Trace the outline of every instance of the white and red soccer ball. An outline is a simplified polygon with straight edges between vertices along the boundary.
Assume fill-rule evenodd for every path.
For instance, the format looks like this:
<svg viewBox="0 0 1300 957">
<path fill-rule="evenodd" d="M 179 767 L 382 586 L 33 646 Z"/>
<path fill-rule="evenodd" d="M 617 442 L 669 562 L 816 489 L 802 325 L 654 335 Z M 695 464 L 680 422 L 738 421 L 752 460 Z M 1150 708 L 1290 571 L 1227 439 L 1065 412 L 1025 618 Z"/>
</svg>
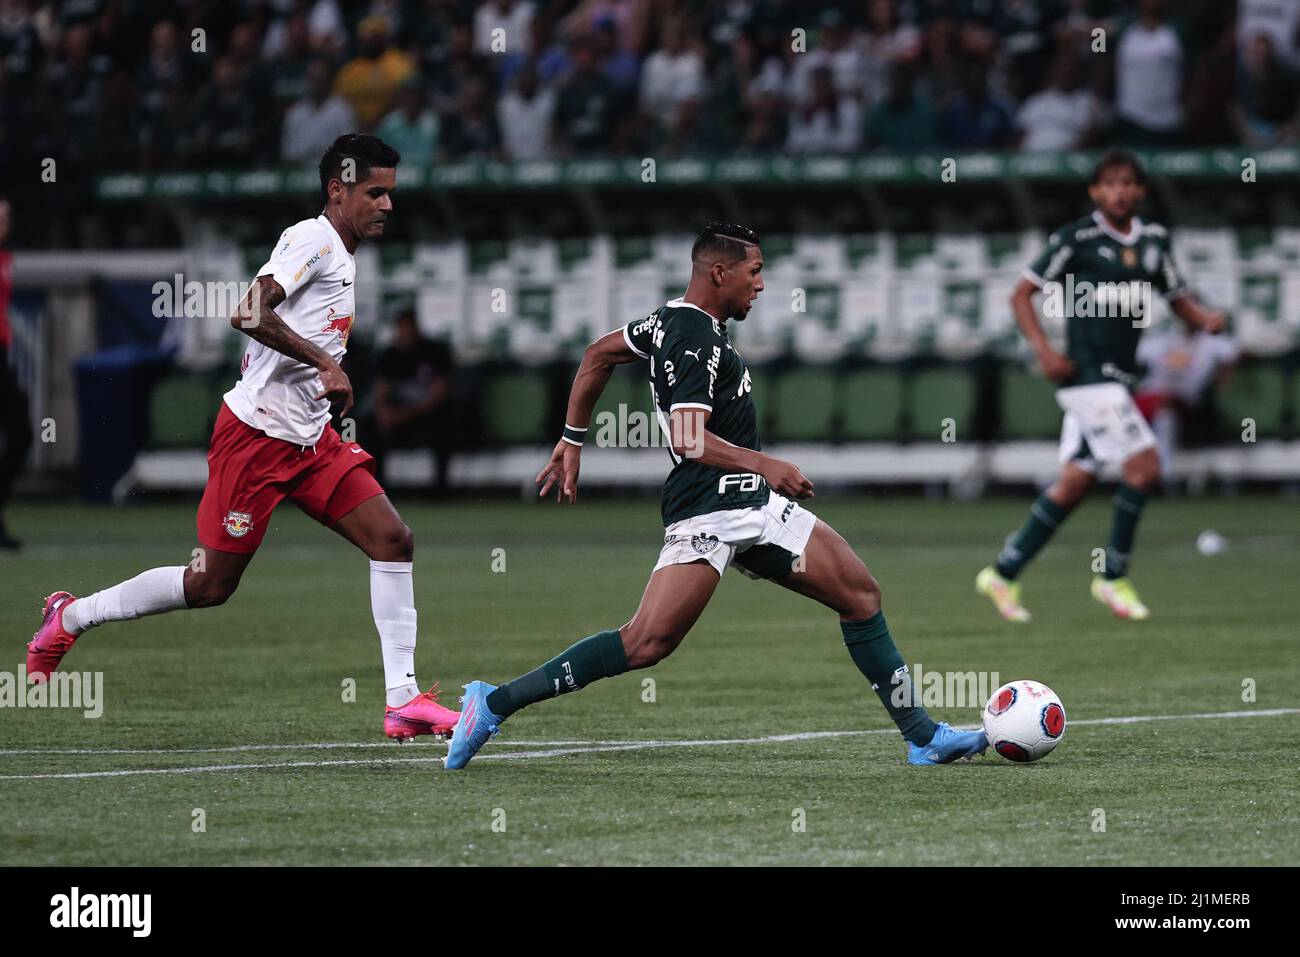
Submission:
<svg viewBox="0 0 1300 957">
<path fill-rule="evenodd" d="M 1035 681 L 1023 679 L 1006 683 L 992 694 L 983 712 L 983 726 L 990 745 L 1003 757 L 1016 762 L 1031 762 L 1046 756 L 1058 745 L 1066 729 L 1066 714 L 1059 697 L 1047 686 Z"/>
</svg>

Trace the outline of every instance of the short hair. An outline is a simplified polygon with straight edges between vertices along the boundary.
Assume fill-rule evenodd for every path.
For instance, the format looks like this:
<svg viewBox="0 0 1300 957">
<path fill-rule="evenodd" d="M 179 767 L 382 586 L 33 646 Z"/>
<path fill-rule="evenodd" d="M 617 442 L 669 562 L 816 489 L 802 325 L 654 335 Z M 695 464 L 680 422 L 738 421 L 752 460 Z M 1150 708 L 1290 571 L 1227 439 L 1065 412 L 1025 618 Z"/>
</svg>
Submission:
<svg viewBox="0 0 1300 957">
<path fill-rule="evenodd" d="M 320 184 L 323 197 L 328 200 L 328 184 L 331 179 L 343 179 L 343 163 L 350 158 L 355 164 L 355 179 L 353 184 L 365 182 L 373 168 L 396 168 L 401 158 L 398 151 L 373 135 L 358 133 L 340 135 L 323 154 L 319 166 Z"/>
<path fill-rule="evenodd" d="M 1090 185 L 1097 185 L 1108 171 L 1120 168 L 1127 167 L 1132 171 L 1134 178 L 1139 185 L 1145 186 L 1147 181 L 1145 171 L 1140 161 L 1131 151 L 1121 148 L 1111 148 L 1097 162 L 1092 171 L 1089 181 Z"/>
<path fill-rule="evenodd" d="M 702 263 L 707 260 L 724 262 L 729 264 L 746 258 L 748 247 L 760 245 L 760 238 L 757 232 L 751 228 L 734 223 L 712 222 L 704 227 L 692 246 L 691 257 L 693 263 Z"/>
</svg>

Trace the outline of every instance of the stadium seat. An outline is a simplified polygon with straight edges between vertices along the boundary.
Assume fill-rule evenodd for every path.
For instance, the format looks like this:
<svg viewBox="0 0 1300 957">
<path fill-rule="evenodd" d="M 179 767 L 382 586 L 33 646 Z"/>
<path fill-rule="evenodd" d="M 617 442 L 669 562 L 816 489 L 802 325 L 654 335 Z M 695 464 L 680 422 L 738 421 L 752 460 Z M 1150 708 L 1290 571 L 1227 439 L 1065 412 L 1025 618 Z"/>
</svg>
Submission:
<svg viewBox="0 0 1300 957">
<path fill-rule="evenodd" d="M 799 442 L 827 441 L 831 438 L 836 410 L 834 370 L 826 367 L 810 367 L 782 374 L 776 381 L 773 402 L 772 437 L 774 441 Z"/>
<path fill-rule="evenodd" d="M 1235 369 L 1228 383 L 1216 394 L 1216 400 L 1227 436 L 1241 435 L 1243 419 L 1254 420 L 1256 435 L 1260 438 L 1272 438 L 1282 435 L 1286 400 L 1286 379 L 1283 369 L 1274 364 L 1251 364 Z"/>
<path fill-rule="evenodd" d="M 892 368 L 878 368 L 849 373 L 842 379 L 840 393 L 841 437 L 849 441 L 884 441 L 896 439 L 900 430 L 899 421 L 903 403 L 903 380 L 900 372 Z"/>
<path fill-rule="evenodd" d="M 907 405 L 910 437 L 920 441 L 940 441 L 945 419 L 954 419 L 956 436 L 959 441 L 971 439 L 976 397 L 975 380 L 967 369 L 959 367 L 922 370 L 910 379 Z"/>
<path fill-rule="evenodd" d="M 1058 438 L 1061 429 L 1062 413 L 1055 399 L 1055 385 L 1043 377 L 1018 369 L 1005 369 L 1002 376 L 1001 405 L 1001 435 L 1007 439 L 1039 439 Z"/>
<path fill-rule="evenodd" d="M 543 374 L 536 372 L 508 372 L 494 375 L 485 386 L 483 406 L 483 424 L 486 435 L 490 440 L 508 444 L 538 443 L 546 440 L 545 430 L 549 401 L 549 392 L 547 382 Z"/>
<path fill-rule="evenodd" d="M 210 376 L 179 372 L 168 376 L 155 386 L 150 398 L 150 431 L 149 448 L 158 449 L 206 448 L 209 443 L 214 417 L 221 397 Z"/>
</svg>

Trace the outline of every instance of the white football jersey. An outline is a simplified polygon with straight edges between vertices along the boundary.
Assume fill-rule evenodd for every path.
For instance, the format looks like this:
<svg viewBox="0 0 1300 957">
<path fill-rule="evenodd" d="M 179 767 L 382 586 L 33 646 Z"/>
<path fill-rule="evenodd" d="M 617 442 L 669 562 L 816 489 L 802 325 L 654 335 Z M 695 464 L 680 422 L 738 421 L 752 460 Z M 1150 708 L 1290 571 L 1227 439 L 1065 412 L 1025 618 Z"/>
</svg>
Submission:
<svg viewBox="0 0 1300 957">
<path fill-rule="evenodd" d="M 283 232 L 269 260 L 257 271 L 257 277 L 270 276 L 283 288 L 287 298 L 274 310 L 291 330 L 329 353 L 336 361 L 343 359 L 354 316 L 355 259 L 324 214 L 313 219 L 301 221 Z M 251 339 L 242 360 L 242 377 L 223 399 L 241 421 L 272 436 L 299 445 L 314 446 L 331 417 L 329 400 L 315 397 L 323 391 L 318 370 Z"/>
</svg>

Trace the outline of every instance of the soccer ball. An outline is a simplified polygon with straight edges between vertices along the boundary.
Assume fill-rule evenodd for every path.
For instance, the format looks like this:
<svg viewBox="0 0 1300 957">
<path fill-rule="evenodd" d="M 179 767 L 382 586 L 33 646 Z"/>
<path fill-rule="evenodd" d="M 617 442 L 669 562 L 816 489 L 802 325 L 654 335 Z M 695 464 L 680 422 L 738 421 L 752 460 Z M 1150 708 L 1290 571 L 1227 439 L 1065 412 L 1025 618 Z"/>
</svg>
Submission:
<svg viewBox="0 0 1300 957">
<path fill-rule="evenodd" d="M 1066 714 L 1059 697 L 1046 685 L 1030 680 L 1018 680 L 1003 685 L 990 698 L 983 712 L 983 726 L 990 745 L 1003 757 L 1016 762 L 1031 762 L 1046 756 L 1058 745 L 1066 729 Z"/>
</svg>

